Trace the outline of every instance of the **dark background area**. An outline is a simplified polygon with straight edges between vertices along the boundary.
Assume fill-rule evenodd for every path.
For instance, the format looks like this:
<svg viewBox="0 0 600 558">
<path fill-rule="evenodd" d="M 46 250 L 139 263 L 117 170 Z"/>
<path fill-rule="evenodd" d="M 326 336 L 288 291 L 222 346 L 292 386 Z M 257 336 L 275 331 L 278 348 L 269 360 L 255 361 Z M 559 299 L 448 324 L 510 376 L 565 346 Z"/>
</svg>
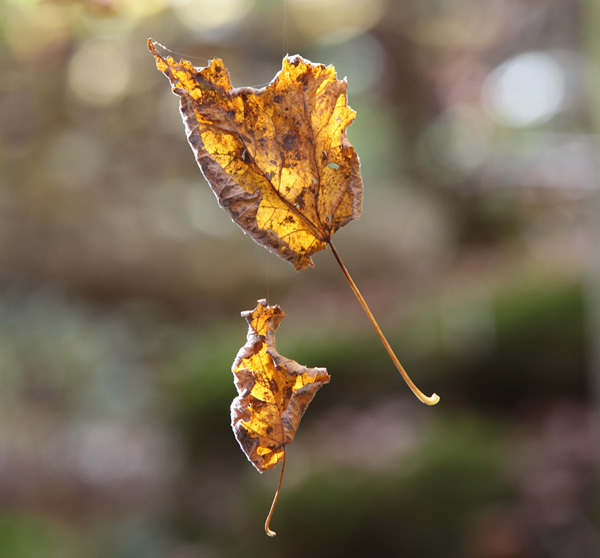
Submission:
<svg viewBox="0 0 600 558">
<path fill-rule="evenodd" d="M 124 0 L 68 1 L 4 0 L 0 9 L 0 556 L 12 558 L 198 558 L 252 556 L 401 556 L 413 558 L 593 558 L 600 556 L 597 410 L 600 399 L 600 229 L 598 118 L 600 106 L 600 6 L 595 0 L 449 0 Z M 200 67 L 216 56 L 224 60 L 235 86 L 265 86 L 280 68 L 285 52 L 334 66 L 348 81 L 349 103 L 358 113 L 347 133 L 361 159 L 365 191 L 362 217 L 335 234 L 335 244 L 405 367 L 422 390 L 442 396 L 435 408 L 418 404 L 399 377 L 329 252 L 317 254 L 314 268 L 300 273 L 244 236 L 219 207 L 195 164 L 178 112 L 178 101 L 145 47 L 149 36 Z M 246 323 L 239 315 L 265 297 L 288 314 L 278 331 L 278 351 L 302 364 L 327 367 L 333 380 L 316 395 L 289 450 L 283 490 L 271 525 L 278 537 L 267 538 L 262 528 L 278 479 L 278 470 L 260 476 L 240 451 L 230 429 L 229 405 L 235 394 L 230 367 L 245 339 Z"/>
</svg>

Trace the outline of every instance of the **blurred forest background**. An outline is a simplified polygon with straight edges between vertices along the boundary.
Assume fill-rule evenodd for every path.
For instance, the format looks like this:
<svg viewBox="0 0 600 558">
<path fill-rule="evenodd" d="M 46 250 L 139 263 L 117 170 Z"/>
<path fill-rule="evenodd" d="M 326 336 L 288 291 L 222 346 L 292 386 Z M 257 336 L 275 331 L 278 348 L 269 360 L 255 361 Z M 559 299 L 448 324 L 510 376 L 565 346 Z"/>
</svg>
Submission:
<svg viewBox="0 0 600 558">
<path fill-rule="evenodd" d="M 598 127 L 600 114 L 600 3 L 596 0 L 194 0 L 2 0 L 0 10 L 0 556 L 10 558 L 148 558 L 358 556 L 429 558 L 590 558 L 600 556 L 600 503 L 597 411 L 600 403 L 600 228 Z M 407 370 L 425 393 L 438 392 L 442 402 L 432 409 L 416 402 L 398 375 L 329 252 L 317 254 L 315 268 L 299 273 L 243 235 L 218 206 L 188 147 L 175 96 L 145 47 L 149 36 L 201 67 L 214 57 L 222 57 L 236 86 L 268 84 L 286 52 L 334 66 L 349 82 L 349 102 L 358 115 L 348 134 L 361 159 L 365 191 L 362 218 L 337 233 L 335 244 Z M 241 452 L 230 430 L 229 404 L 235 393 L 229 368 L 247 332 L 239 311 L 252 309 L 263 296 L 289 315 L 278 331 L 278 351 L 302 364 L 327 367 L 333 379 L 314 399 L 290 448 L 282 494 L 272 522 L 277 538 L 266 538 L 262 527 L 278 480 L 278 471 L 259 475 Z"/>
</svg>

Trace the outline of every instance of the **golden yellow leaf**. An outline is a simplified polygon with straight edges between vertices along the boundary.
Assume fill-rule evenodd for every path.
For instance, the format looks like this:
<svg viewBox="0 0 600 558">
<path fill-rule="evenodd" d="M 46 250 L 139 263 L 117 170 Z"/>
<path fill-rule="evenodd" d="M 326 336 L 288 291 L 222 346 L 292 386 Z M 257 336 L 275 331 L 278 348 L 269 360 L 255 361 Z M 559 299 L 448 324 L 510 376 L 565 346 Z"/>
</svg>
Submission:
<svg viewBox="0 0 600 558">
<path fill-rule="evenodd" d="M 259 300 L 256 309 L 241 313 L 249 325 L 246 344 L 240 350 L 232 366 L 235 384 L 239 394 L 234 400 L 231 407 L 232 427 L 241 448 L 260 473 L 273 468 L 283 459 L 286 445 L 293 440 L 302 416 L 318 389 L 329 381 L 330 377 L 325 368 L 308 368 L 280 355 L 275 349 L 275 331 L 285 315 L 279 306 L 268 306 L 265 300 Z"/>
<path fill-rule="evenodd" d="M 300 269 L 313 265 L 311 255 L 326 247 L 335 231 L 361 214 L 362 184 L 358 156 L 346 138 L 346 128 L 354 120 L 355 112 L 347 105 L 345 80 L 337 80 L 334 67 L 311 63 L 298 55 L 284 58 L 282 69 L 268 86 L 261 89 L 232 87 L 227 70 L 220 59 L 213 59 L 206 68 L 195 68 L 190 62 L 161 56 L 150 39 L 147 46 L 156 59 L 157 66 L 170 80 L 174 93 L 181 97 L 180 110 L 185 123 L 188 139 L 201 169 L 221 205 L 244 231 L 256 241 Z"/>
</svg>

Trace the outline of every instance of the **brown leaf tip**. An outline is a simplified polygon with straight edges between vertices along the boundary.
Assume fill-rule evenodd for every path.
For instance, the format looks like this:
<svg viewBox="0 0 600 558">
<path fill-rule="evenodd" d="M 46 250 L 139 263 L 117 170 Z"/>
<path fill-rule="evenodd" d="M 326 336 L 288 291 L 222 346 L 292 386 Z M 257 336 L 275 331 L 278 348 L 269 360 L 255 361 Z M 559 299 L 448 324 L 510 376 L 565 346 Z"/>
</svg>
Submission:
<svg viewBox="0 0 600 558">
<path fill-rule="evenodd" d="M 257 301 L 257 307 L 253 310 L 245 311 L 240 314 L 248 321 L 249 328 L 248 337 L 252 336 L 263 336 L 274 348 L 275 339 L 274 334 L 280 323 L 286 315 L 279 305 L 269 306 L 265 298 Z"/>
</svg>

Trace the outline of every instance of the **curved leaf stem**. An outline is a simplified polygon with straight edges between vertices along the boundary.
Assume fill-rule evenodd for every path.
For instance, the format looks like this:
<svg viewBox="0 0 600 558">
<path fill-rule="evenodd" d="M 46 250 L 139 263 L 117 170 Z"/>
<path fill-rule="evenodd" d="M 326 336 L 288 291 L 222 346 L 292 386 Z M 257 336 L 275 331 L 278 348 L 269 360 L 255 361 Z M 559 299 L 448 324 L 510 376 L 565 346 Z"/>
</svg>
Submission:
<svg viewBox="0 0 600 558">
<path fill-rule="evenodd" d="M 284 444 L 283 449 L 283 454 L 282 465 L 279 482 L 272 504 L 268 515 L 265 524 L 265 531 L 268 536 L 272 537 L 276 536 L 276 532 L 271 530 L 269 526 L 270 521 L 279 495 L 282 484 L 283 477 L 285 468 L 286 458 L 286 448 Z"/>
<path fill-rule="evenodd" d="M 365 300 L 350 275 L 333 244 L 329 241 L 329 245 L 335 258 L 339 265 L 345 277 L 368 317 L 377 333 L 381 341 L 392 360 L 405 382 L 417 398 L 423 403 L 430 405 L 435 405 L 440 399 L 438 395 L 434 393 L 430 396 L 427 396 L 420 391 L 411 379 L 399 361 L 370 310 Z"/>
</svg>

